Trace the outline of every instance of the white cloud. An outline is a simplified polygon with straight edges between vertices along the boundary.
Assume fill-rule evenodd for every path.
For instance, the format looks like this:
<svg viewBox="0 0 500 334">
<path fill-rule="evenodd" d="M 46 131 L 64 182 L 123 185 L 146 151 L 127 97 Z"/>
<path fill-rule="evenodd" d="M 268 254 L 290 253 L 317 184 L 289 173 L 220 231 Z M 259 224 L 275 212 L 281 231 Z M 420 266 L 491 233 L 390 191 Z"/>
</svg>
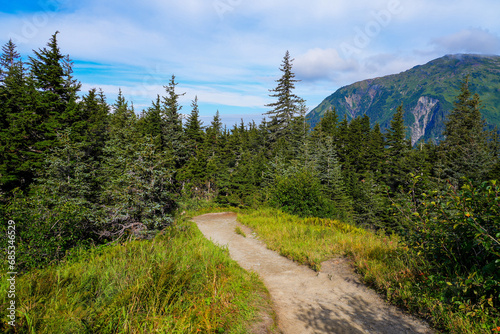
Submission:
<svg viewBox="0 0 500 334">
<path fill-rule="evenodd" d="M 470 29 L 465 29 L 453 34 L 433 39 L 432 42 L 436 49 L 448 53 L 460 53 L 464 52 L 469 53 L 474 53 L 493 54 L 500 53 L 500 40 L 499 36 L 488 31 L 478 28 L 468 28 Z"/>
<path fill-rule="evenodd" d="M 187 0 L 183 1 L 143 0 L 120 1 L 116 0 L 48 0 L 64 4 L 61 8 L 50 13 L 35 5 L 31 14 L 2 14 L 0 9 L 0 38 L 5 43 L 12 34 L 26 35 L 25 42 L 18 45 L 23 55 L 32 55 L 31 50 L 44 47 L 53 33 L 57 30 L 62 52 L 71 56 L 82 68 L 74 70 L 78 79 L 87 84 L 103 88 L 106 94 L 116 94 L 118 85 L 122 87 L 127 97 L 147 107 L 173 73 L 185 88 L 187 103 L 196 95 L 207 104 L 233 105 L 237 108 L 256 108 L 268 103 L 268 89 L 274 88 L 276 80 L 281 74 L 278 68 L 287 49 L 295 60 L 293 70 L 303 82 L 297 85 L 297 93 L 314 104 L 341 86 L 372 77 L 399 72 L 447 53 L 465 52 L 500 53 L 500 24 L 498 20 L 500 0 L 423 0 L 419 1 L 399 0 L 367 0 L 345 1 L 317 0 Z M 357 31 L 372 28 L 376 21 L 380 26 L 363 48 L 356 44 Z M 381 11 L 388 11 L 395 2 L 400 2 L 400 10 L 385 19 L 380 17 Z M 342 49 L 344 43 L 360 49 L 349 57 Z M 229 6 L 222 15 L 217 10 L 216 4 Z"/>
<path fill-rule="evenodd" d="M 329 79 L 337 72 L 351 72 L 358 69 L 358 64 L 354 59 L 344 60 L 335 49 L 327 49 L 315 48 L 310 50 L 309 50 L 304 54 L 297 56 L 295 63 L 295 69 L 297 76 L 306 80 L 314 80 Z"/>
</svg>

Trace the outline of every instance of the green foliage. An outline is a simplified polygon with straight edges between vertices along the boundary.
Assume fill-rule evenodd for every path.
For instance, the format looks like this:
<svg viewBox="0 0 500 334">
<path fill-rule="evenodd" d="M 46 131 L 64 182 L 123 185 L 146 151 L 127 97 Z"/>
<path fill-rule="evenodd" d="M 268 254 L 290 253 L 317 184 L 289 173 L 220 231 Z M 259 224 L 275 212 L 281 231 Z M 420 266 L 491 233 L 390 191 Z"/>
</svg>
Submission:
<svg viewBox="0 0 500 334">
<path fill-rule="evenodd" d="M 309 147 L 309 158 L 314 165 L 315 170 L 317 174 L 317 178 L 321 181 L 325 195 L 332 201 L 335 208 L 337 218 L 348 221 L 352 221 L 352 199 L 348 196 L 346 184 L 342 172 L 342 167 L 336 153 L 334 140 L 333 136 L 320 134 L 315 142 L 311 143 Z"/>
<path fill-rule="evenodd" d="M 28 193 L 16 192 L 6 209 L 8 219 L 14 220 L 19 231 L 19 251 L 20 257 L 19 266 L 21 270 L 44 265 L 52 261 L 62 259 L 66 251 L 75 246 L 86 242 L 94 237 L 94 219 L 93 204 L 89 201 L 94 197 L 96 189 L 91 188 L 95 183 L 96 174 L 95 165 L 85 160 L 85 153 L 82 148 L 83 144 L 76 144 L 70 141 L 68 130 L 59 139 L 58 147 L 46 159 L 43 173 L 30 188 Z"/>
<path fill-rule="evenodd" d="M 456 310 L 460 310 L 479 320 L 498 314 L 500 303 L 500 190 L 496 181 L 484 182 L 476 186 L 470 181 L 466 180 L 460 189 L 450 184 L 447 190 L 443 192 L 436 191 L 422 195 L 422 200 L 415 199 L 414 206 L 408 206 L 403 212 L 408 218 L 408 232 L 407 239 L 410 246 L 426 257 L 432 265 L 432 272 L 425 284 L 436 291 L 439 298 L 453 306 Z"/>
<path fill-rule="evenodd" d="M 162 128 L 166 149 L 173 159 L 176 168 L 182 167 L 188 157 L 185 149 L 184 140 L 184 134 L 182 126 L 182 121 L 180 117 L 180 111 L 183 107 L 179 105 L 179 98 L 186 93 L 178 94 L 176 91 L 177 82 L 175 82 L 175 77 L 173 74 L 168 85 L 164 87 L 167 95 L 162 98 L 162 117 L 164 124 Z"/>
<path fill-rule="evenodd" d="M 74 249 L 69 257 L 62 264 L 30 272 L 16 280 L 17 313 L 16 327 L 9 326 L 4 312 L 0 319 L 0 332 L 5 333 L 154 333 L 247 333 L 253 322 L 258 321 L 264 315 L 273 316 L 267 296 L 267 291 L 256 275 L 246 272 L 230 259 L 228 252 L 205 239 L 193 224 L 185 224 L 167 230 L 164 235 L 158 236 L 153 241 L 136 241 L 120 245 L 96 248 L 86 251 Z M 6 309 L 9 302 L 6 292 L 0 295 L 0 307 Z M 6 291 L 8 283 L 5 279 L 0 284 L 0 291 Z"/>
<path fill-rule="evenodd" d="M 292 60 L 288 51 L 287 50 L 280 68 L 282 75 L 280 79 L 276 80 L 277 83 L 277 87 L 271 90 L 272 94 L 269 97 L 278 98 L 276 102 L 271 103 L 265 106 L 273 108 L 265 114 L 270 115 L 270 119 L 267 123 L 267 129 L 269 133 L 269 140 L 273 142 L 277 141 L 280 137 L 284 136 L 286 137 L 290 130 L 290 125 L 296 113 L 300 111 L 304 101 L 292 92 L 295 88 L 295 83 L 300 81 L 295 79 L 295 75 L 292 71 Z"/>
<path fill-rule="evenodd" d="M 332 216 L 334 213 L 334 206 L 331 200 L 325 194 L 316 173 L 310 168 L 303 166 L 292 166 L 287 169 L 281 170 L 274 176 L 274 180 L 269 189 L 269 203 L 276 208 L 280 208 L 284 211 L 306 217 L 319 217 Z"/>
<path fill-rule="evenodd" d="M 359 180 L 357 175 L 350 175 L 347 179 L 347 187 L 349 190 L 349 194 L 352 198 L 352 206 L 354 213 L 354 220 L 359 226 L 376 229 L 389 227 L 388 221 L 386 220 L 387 196 L 385 192 L 385 188 L 375 181 L 373 176 L 371 173 L 367 173 Z"/>
<path fill-rule="evenodd" d="M 123 234 L 126 229 L 135 229 L 141 230 L 145 228 L 152 230 L 160 230 L 172 222 L 171 216 L 176 207 L 174 196 L 174 191 L 171 179 L 172 172 L 166 163 L 166 159 L 156 151 L 152 138 L 147 138 L 137 143 L 129 142 L 122 146 L 120 141 L 111 140 L 105 148 L 107 156 L 103 164 L 103 172 L 106 179 L 101 195 L 102 207 L 106 214 L 102 223 L 102 236 L 107 237 Z"/>
<path fill-rule="evenodd" d="M 321 256 L 314 255 L 304 248 L 315 248 L 320 240 L 328 240 L 328 248 L 338 242 L 347 243 L 337 232 L 348 232 L 351 243 L 347 255 L 362 253 L 363 243 L 354 234 L 369 236 L 358 227 L 380 230 L 379 234 L 396 232 L 404 235 L 412 249 L 400 248 L 380 252 L 370 246 L 370 252 L 408 266 L 386 271 L 381 281 L 372 270 L 379 262 L 361 258 L 357 264 L 366 281 L 385 291 L 390 298 L 410 309 L 427 313 L 447 330 L 459 332 L 465 329 L 500 324 L 490 320 L 498 314 L 498 253 L 498 183 L 480 183 L 500 176 L 500 139 L 498 131 L 486 131 L 479 96 L 472 93 L 472 88 L 483 91 L 480 85 L 465 81 L 449 118 L 441 144 L 420 141 L 417 149 L 411 149 L 405 124 L 415 116 L 403 110 L 402 103 L 411 111 L 417 106 L 407 100 L 426 96 L 450 102 L 449 91 L 456 90 L 455 79 L 446 80 L 445 99 L 433 94 L 419 80 L 399 81 L 406 97 L 392 94 L 384 88 L 390 78 L 375 79 L 378 86 L 363 82 L 341 90 L 349 93 L 341 106 L 330 108 L 312 131 L 307 127 L 305 102 L 293 93 L 297 81 L 292 71 L 292 60 L 287 52 L 280 68 L 282 75 L 270 95 L 277 100 L 268 105 L 270 119 L 258 125 L 254 122 L 236 124 L 229 130 L 223 125 L 218 112 L 206 129 L 200 120 L 197 98 L 192 102 L 192 112 L 183 126 L 175 75 L 165 87 L 165 96 L 158 96 L 138 118 L 120 91 L 116 102 L 110 108 L 102 91 L 92 89 L 79 99 L 76 95 L 81 85 L 72 77 L 72 63 L 59 49 L 56 32 L 45 48 L 38 50 L 27 64 L 23 63 L 12 41 L 3 46 L 0 63 L 0 210 L 6 219 L 14 219 L 19 229 L 20 271 L 62 260 L 76 246 L 154 234 L 171 225 L 176 210 L 223 210 L 213 205 L 256 208 L 265 204 L 305 217 L 315 216 L 340 219 L 344 222 L 317 218 L 282 218 L 283 212 L 271 216 L 284 226 L 301 225 L 292 235 L 301 241 L 298 246 L 280 248 L 284 254 L 317 267 L 319 258 L 333 252 L 320 250 Z M 432 129 L 423 136 L 437 138 L 447 104 L 443 102 L 432 110 Z M 121 324 L 131 323 L 102 311 Z M 370 109 L 365 115 L 358 113 L 368 102 Z M 422 67 L 411 70 L 422 77 Z M 460 180 L 467 175 L 473 182 Z M 358 228 L 344 223 L 353 221 Z M 419 175 L 416 184 L 411 175 Z M 466 63 L 475 58 L 464 57 Z M 450 181 L 449 189 L 443 180 Z"/>
<path fill-rule="evenodd" d="M 491 169 L 496 157 L 496 152 L 492 152 L 489 143 L 489 135 L 485 130 L 486 123 L 482 118 L 480 110 L 481 106 L 480 98 L 478 94 L 472 94 L 469 88 L 469 77 L 466 77 L 462 84 L 460 92 L 455 103 L 455 107 L 448 117 L 444 134 L 446 136 L 439 148 L 439 152 L 443 169 L 441 177 L 450 179 L 457 185 L 460 178 L 464 177 L 475 180 L 483 180 Z"/>
<path fill-rule="evenodd" d="M 42 186 L 35 188 L 29 196 L 19 192 L 15 194 L 6 207 L 5 218 L 2 222 L 1 234 L 6 235 L 7 226 L 6 221 L 10 219 L 16 221 L 16 268 L 20 272 L 39 267 L 43 267 L 49 263 L 63 259 L 67 251 L 75 246 L 87 244 L 93 238 L 91 219 L 93 214 L 84 199 L 71 197 L 62 198 L 47 188 Z M 6 243 L 6 238 L 1 239 Z"/>
<path fill-rule="evenodd" d="M 380 233 L 376 233 L 335 220 L 315 218 L 302 218 L 274 209 L 262 208 L 258 210 L 238 213 L 239 222 L 252 228 L 266 243 L 268 247 L 293 260 L 307 265 L 316 270 L 320 270 L 321 262 L 337 256 L 346 256 L 351 259 L 364 281 L 386 295 L 390 301 L 420 316 L 429 318 L 435 328 L 447 333 L 490 333 L 500 326 L 500 319 L 497 308 L 490 305 L 493 299 L 483 292 L 491 289 L 495 282 L 477 273 L 452 281 L 434 272 L 433 267 L 423 256 L 407 246 L 404 239 L 394 234 L 389 236 Z M 464 300 L 465 294 L 480 301 L 475 304 L 471 300 Z"/>
</svg>

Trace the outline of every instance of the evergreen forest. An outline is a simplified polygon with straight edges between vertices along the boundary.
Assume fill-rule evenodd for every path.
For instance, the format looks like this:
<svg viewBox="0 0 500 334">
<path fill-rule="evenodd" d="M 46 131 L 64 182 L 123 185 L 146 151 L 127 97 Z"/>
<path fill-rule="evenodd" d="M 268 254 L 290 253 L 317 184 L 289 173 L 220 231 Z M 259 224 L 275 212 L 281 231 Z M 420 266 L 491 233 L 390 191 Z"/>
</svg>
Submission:
<svg viewBox="0 0 500 334">
<path fill-rule="evenodd" d="M 443 140 L 437 143 L 431 141 L 412 146 L 403 123 L 404 105 L 400 105 L 387 130 L 382 132 L 378 124 L 371 126 L 367 115 L 350 120 L 338 118 L 335 108 L 328 110 L 313 129 L 306 121 L 306 102 L 294 93 L 299 83 L 293 72 L 293 60 L 287 51 L 280 65 L 275 87 L 269 87 L 271 102 L 262 121 L 224 126 L 218 111 L 209 124 L 201 123 L 197 97 L 182 114 L 177 78 L 172 74 L 163 94 L 152 98 L 151 106 L 138 112 L 121 92 L 115 101 L 108 101 L 103 91 L 97 88 L 81 93 L 81 84 L 73 75 L 71 58 L 59 49 L 56 32 L 44 47 L 37 50 L 27 59 L 22 59 L 11 40 L 2 47 L 0 62 L 0 200 L 2 247 L 7 249 L 7 221 L 16 223 L 16 268 L 19 277 L 55 266 L 82 252 L 94 252 L 101 247 L 152 239 L 168 230 L 184 233 L 178 222 L 183 212 L 215 207 L 241 211 L 272 208 L 297 217 L 335 220 L 385 236 L 396 235 L 417 264 L 409 274 L 414 295 L 430 296 L 447 305 L 449 310 L 469 319 L 487 334 L 500 330 L 500 131 L 487 128 L 481 114 L 481 96 L 470 90 L 471 77 L 464 77 L 454 105 L 444 126 Z M 440 331 L 453 332 L 451 326 L 423 306 L 402 305 L 427 319 Z M 389 297 L 393 289 L 377 287 Z M 1 298 L 2 309 L 7 301 Z"/>
</svg>

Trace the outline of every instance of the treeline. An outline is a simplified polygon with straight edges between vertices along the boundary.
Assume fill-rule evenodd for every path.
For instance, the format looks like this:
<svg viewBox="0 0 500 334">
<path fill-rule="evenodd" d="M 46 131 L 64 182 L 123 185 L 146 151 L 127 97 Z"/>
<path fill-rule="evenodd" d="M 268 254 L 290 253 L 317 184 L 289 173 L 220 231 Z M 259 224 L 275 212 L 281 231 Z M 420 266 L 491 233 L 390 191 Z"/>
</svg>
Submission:
<svg viewBox="0 0 500 334">
<path fill-rule="evenodd" d="M 8 218 L 16 221 L 19 267 L 29 269 L 62 259 L 68 250 L 78 245 L 97 244 L 131 236 L 153 233 L 170 225 L 178 205 L 205 200 L 225 205 L 248 207 L 271 205 L 301 216 L 333 217 L 365 227 L 403 235 L 413 249 L 421 251 L 434 266 L 437 274 L 447 285 L 448 296 L 463 295 L 464 300 L 482 297 L 481 304 L 493 308 L 499 307 L 500 282 L 500 213 L 497 181 L 500 177 L 500 139 L 498 131 L 486 131 L 479 97 L 469 90 L 468 77 L 464 80 L 446 124 L 445 139 L 439 143 L 428 142 L 412 147 L 406 135 L 402 105 L 395 113 L 389 129 L 383 134 L 378 125 L 371 127 L 368 116 L 340 120 L 334 109 L 327 111 L 314 130 L 307 127 L 305 102 L 294 93 L 296 81 L 292 68 L 292 59 L 287 51 L 280 68 L 282 75 L 270 95 L 276 101 L 268 105 L 269 111 L 262 123 L 238 124 L 229 129 L 222 125 L 218 112 L 206 126 L 200 121 L 197 98 L 193 99 L 188 118 L 183 122 L 174 75 L 166 86 L 164 95 L 156 97 L 150 107 L 137 114 L 121 93 L 111 106 L 102 91 L 93 89 L 79 98 L 80 83 L 72 76 L 72 61 L 59 50 L 56 32 L 45 47 L 23 62 L 11 40 L 2 48 L 0 80 L 0 170 L 3 229 Z M 466 279 L 480 291 L 459 292 Z"/>
</svg>

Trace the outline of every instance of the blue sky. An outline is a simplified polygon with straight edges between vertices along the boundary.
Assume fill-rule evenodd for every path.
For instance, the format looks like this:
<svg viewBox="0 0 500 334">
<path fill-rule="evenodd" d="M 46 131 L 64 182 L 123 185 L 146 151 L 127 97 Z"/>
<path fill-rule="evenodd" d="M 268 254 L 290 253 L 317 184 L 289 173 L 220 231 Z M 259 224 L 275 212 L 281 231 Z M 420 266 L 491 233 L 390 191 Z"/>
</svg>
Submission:
<svg viewBox="0 0 500 334">
<path fill-rule="evenodd" d="M 201 117 L 207 125 L 218 109 L 226 125 L 230 125 L 241 120 L 259 122 L 267 109 L 264 105 L 273 101 L 268 90 L 274 88 L 281 74 L 279 67 L 286 51 L 294 58 L 293 67 L 299 82 L 295 92 L 305 100 L 310 110 L 337 89 L 356 81 L 400 72 L 446 54 L 463 53 L 500 54 L 500 1 L 496 0 L 311 0 L 307 1 L 287 0 L 140 0 L 90 0 L 86 1 L 64 0 L 42 0 L 16 1 L 0 0 L 0 43 L 5 44 L 11 37 L 25 59 L 35 50 L 44 47 L 53 33 L 57 30 L 61 51 L 73 58 L 75 77 L 82 82 L 83 93 L 94 87 L 103 89 L 110 103 L 114 103 L 119 87 L 138 112 L 150 106 L 157 93 L 161 95 L 172 74 L 176 75 L 178 93 L 187 93 L 181 98 L 182 112 L 190 113 L 191 100 L 198 96 Z"/>
</svg>

